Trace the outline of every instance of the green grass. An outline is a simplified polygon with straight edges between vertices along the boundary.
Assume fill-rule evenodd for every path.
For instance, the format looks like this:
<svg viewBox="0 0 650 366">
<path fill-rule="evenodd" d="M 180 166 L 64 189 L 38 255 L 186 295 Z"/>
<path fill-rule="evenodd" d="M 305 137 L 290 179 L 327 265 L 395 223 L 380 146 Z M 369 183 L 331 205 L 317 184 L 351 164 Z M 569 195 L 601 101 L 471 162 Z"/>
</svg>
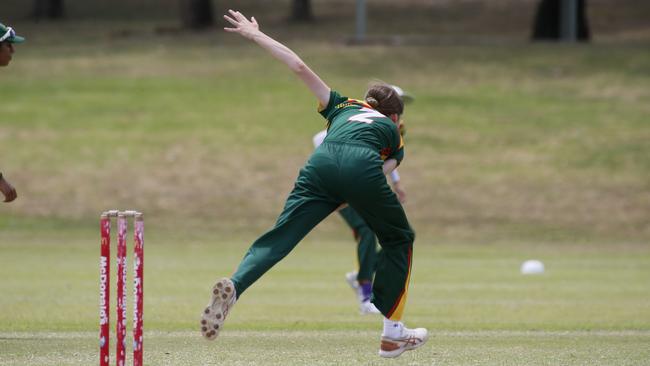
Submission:
<svg viewBox="0 0 650 366">
<path fill-rule="evenodd" d="M 416 246 L 413 276 L 405 322 L 429 328 L 433 337 L 423 349 L 403 355 L 397 364 L 544 364 L 639 365 L 648 363 L 647 343 L 650 339 L 650 249 L 633 245 L 615 249 L 609 246 L 523 245 L 500 243 L 484 246 L 462 244 L 433 246 L 425 242 Z M 379 317 L 358 315 L 353 295 L 342 276 L 354 266 L 352 240 L 321 240 L 321 233 L 315 232 L 288 257 L 244 294 L 231 314 L 220 337 L 215 343 L 203 341 L 198 330 L 198 316 L 209 296 L 209 288 L 216 277 L 230 273 L 248 245 L 248 240 L 221 241 L 216 234 L 198 233 L 167 233 L 163 228 L 147 228 L 145 263 L 145 356 L 149 365 L 286 364 L 384 364 L 376 355 L 381 324 Z M 61 231 L 40 239 L 28 233 L 1 240 L 0 281 L 0 365 L 88 365 L 97 359 L 98 276 L 98 240 L 94 228 Z M 536 257 L 546 264 L 546 273 L 538 276 L 522 276 L 518 271 L 522 260 Z M 111 298 L 115 299 L 114 281 Z"/>
<path fill-rule="evenodd" d="M 20 48 L 10 74 L 2 75 L 6 89 L 0 139 L 3 149 L 3 170 L 22 196 L 6 210 L 15 218 L 49 217 L 87 221 L 105 208 L 130 205 L 171 223 L 180 218 L 227 232 L 261 231 L 274 220 L 297 172 L 312 149 L 311 136 L 324 126 L 316 112 L 314 100 L 282 65 L 251 46 L 223 35 L 207 34 L 186 44 L 170 43 L 167 38 L 134 38 L 90 45 L 86 54 L 82 45 L 66 44 L 58 56 L 48 44 Z M 489 241 L 493 240 L 638 241 L 650 239 L 647 223 L 650 214 L 647 177 L 650 173 L 650 131 L 647 127 L 650 55 L 645 49 L 612 45 L 567 47 L 550 45 L 399 47 L 401 62 L 392 61 L 393 50 L 377 46 L 353 48 L 329 43 L 291 43 L 331 86 L 351 95 L 361 95 L 369 80 L 378 77 L 401 85 L 417 97 L 404 116 L 408 127 L 406 159 L 400 170 L 411 200 L 405 205 L 416 230 L 422 235 L 452 240 Z"/>
<path fill-rule="evenodd" d="M 645 365 L 649 355 L 646 346 L 650 335 L 646 332 L 464 332 L 444 332 L 436 334 L 428 345 L 415 352 L 408 353 L 396 360 L 380 360 L 375 354 L 377 341 L 375 332 L 315 331 L 232 331 L 217 344 L 202 343 L 197 341 L 193 332 L 169 332 L 148 334 L 150 342 L 146 346 L 146 364 L 165 365 L 285 365 L 289 364 L 306 365 L 381 365 L 386 364 L 409 365 L 558 365 L 578 365 L 582 364 L 599 365 Z M 94 344 L 88 340 L 94 333 L 75 333 L 61 334 L 27 333 L 18 335 L 6 334 L 11 339 L 5 342 L 17 353 L 22 352 L 16 363 L 9 362 L 2 365 L 24 364 L 55 365 L 88 365 L 98 362 L 93 354 Z M 41 354 L 26 356 L 35 348 L 41 349 Z"/>
<path fill-rule="evenodd" d="M 54 33 L 50 23 L 19 28 L 40 36 L 17 48 L 13 64 L 1 72 L 0 152 L 3 174 L 18 188 L 19 200 L 0 206 L 0 365 L 89 365 L 97 360 L 99 213 L 108 208 L 136 208 L 146 213 L 145 354 L 149 365 L 274 364 L 385 364 L 376 355 L 380 322 L 377 318 L 359 316 L 342 275 L 355 267 L 353 241 L 338 217 L 327 219 L 289 256 L 242 297 L 217 343 L 203 342 L 195 325 L 213 279 L 232 273 L 249 244 L 273 223 L 299 169 L 312 149 L 310 137 L 324 126 L 311 97 L 285 68 L 254 47 L 224 34 L 157 36 L 148 32 L 117 38 L 100 25 L 65 23 Z M 353 96 L 361 95 L 369 80 L 379 78 L 402 86 L 417 97 L 404 116 L 408 127 L 406 159 L 399 169 L 410 200 L 404 205 L 417 235 L 413 276 L 405 322 L 431 329 L 430 344 L 397 360 L 397 364 L 649 365 L 650 317 L 650 185 L 650 133 L 647 117 L 650 113 L 650 52 L 634 45 L 599 44 L 573 47 L 546 44 L 402 46 L 394 50 L 383 46 L 350 47 L 316 38 L 301 41 L 287 31 L 274 27 L 332 87 Z M 522 260 L 540 258 L 548 269 L 543 276 L 521 276 L 518 271 Z"/>
</svg>

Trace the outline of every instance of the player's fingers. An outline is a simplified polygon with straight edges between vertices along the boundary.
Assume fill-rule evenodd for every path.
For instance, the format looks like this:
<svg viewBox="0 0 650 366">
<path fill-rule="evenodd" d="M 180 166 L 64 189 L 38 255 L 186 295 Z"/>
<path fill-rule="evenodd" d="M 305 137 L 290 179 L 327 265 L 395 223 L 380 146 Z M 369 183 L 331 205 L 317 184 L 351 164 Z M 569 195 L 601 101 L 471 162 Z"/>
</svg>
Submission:
<svg viewBox="0 0 650 366">
<path fill-rule="evenodd" d="M 240 12 L 237 12 L 237 13 L 239 16 L 238 20 L 239 19 L 243 22 L 247 23 L 251 23 L 249 19 L 244 15 Z"/>
<path fill-rule="evenodd" d="M 229 12 L 231 16 L 239 22 L 241 22 L 242 21 L 240 13 L 231 9 L 227 12 Z"/>
<path fill-rule="evenodd" d="M 238 26 L 239 24 L 239 22 L 238 22 L 232 18 L 227 15 L 225 15 L 223 16 L 225 20 L 226 20 L 233 25 Z"/>
<path fill-rule="evenodd" d="M 252 17 L 251 18 L 252 23 L 256 26 L 258 26 L 258 24 L 254 16 Z"/>
<path fill-rule="evenodd" d="M 247 21 L 246 17 L 241 13 L 238 11 L 231 11 L 231 13 L 233 16 L 235 18 L 240 21 Z"/>
</svg>

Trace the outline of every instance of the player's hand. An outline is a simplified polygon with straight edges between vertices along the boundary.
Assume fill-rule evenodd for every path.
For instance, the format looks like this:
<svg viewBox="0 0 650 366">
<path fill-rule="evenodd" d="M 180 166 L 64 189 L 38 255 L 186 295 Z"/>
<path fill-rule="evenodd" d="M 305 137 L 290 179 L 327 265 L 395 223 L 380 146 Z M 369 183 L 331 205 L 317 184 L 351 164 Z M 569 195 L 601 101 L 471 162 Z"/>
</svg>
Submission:
<svg viewBox="0 0 650 366">
<path fill-rule="evenodd" d="M 241 12 L 237 11 L 229 10 L 230 15 L 224 15 L 224 19 L 225 19 L 235 27 L 233 28 L 225 27 L 224 30 L 228 32 L 238 33 L 244 37 L 249 39 L 253 39 L 255 35 L 259 33 L 259 26 L 257 22 L 253 16 L 249 21 Z"/>
<path fill-rule="evenodd" d="M 0 175 L 0 190 L 4 196 L 5 198 L 4 202 L 10 202 L 16 199 L 17 195 L 15 188 Z"/>
<path fill-rule="evenodd" d="M 400 203 L 405 203 L 406 201 L 406 193 L 405 191 L 401 189 L 397 189 L 396 192 L 396 193 L 398 197 L 398 201 L 399 199 Z"/>
<path fill-rule="evenodd" d="M 406 201 L 406 192 L 402 189 L 401 185 L 397 182 L 396 181 L 393 185 L 393 189 L 397 195 L 398 199 L 400 203 L 405 203 Z"/>
</svg>

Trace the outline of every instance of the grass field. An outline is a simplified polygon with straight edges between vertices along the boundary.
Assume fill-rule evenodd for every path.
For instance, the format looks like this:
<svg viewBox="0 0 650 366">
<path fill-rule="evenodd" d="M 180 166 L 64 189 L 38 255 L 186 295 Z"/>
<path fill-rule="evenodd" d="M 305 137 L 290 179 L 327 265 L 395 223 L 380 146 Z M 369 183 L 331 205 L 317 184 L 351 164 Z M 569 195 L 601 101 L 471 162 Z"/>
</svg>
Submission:
<svg viewBox="0 0 650 366">
<path fill-rule="evenodd" d="M 418 351 L 405 354 L 393 364 L 552 365 L 637 365 L 648 364 L 650 335 L 649 268 L 650 250 L 638 247 L 619 248 L 552 245 L 427 245 L 418 245 L 406 320 L 410 324 L 428 327 L 433 334 L 428 344 Z M 353 244 L 344 240 L 321 240 L 314 234 L 274 270 L 245 294 L 232 313 L 220 338 L 213 343 L 202 340 L 197 328 L 199 314 L 209 294 L 209 288 L 215 276 L 229 273 L 248 244 L 244 241 L 222 241 L 211 234 L 187 241 L 175 235 L 162 236 L 152 229 L 147 235 L 145 270 L 145 353 L 147 365 L 167 365 L 324 364 L 333 365 L 388 364 L 376 356 L 380 318 L 357 315 L 354 297 L 342 275 L 353 266 Z M 97 250 L 95 230 L 89 229 L 50 234 L 39 239 L 27 234 L 2 241 L 0 264 L 0 309 L 0 365 L 87 365 L 97 361 Z M 521 276 L 517 269 L 522 260 L 531 256 L 545 261 L 547 272 L 540 276 Z"/>
<path fill-rule="evenodd" d="M 298 170 L 311 151 L 311 136 L 323 127 L 312 99 L 284 68 L 253 47 L 221 34 L 158 36 L 148 32 L 117 38 L 100 24 L 63 24 L 58 31 L 47 32 L 53 25 L 25 25 L 27 33 L 42 35 L 19 47 L 12 65 L 1 72 L 0 158 L 2 171 L 18 190 L 19 200 L 0 208 L 0 365 L 90 365 L 97 360 L 99 213 L 108 208 L 137 208 L 146 214 L 145 309 L 145 356 L 147 365 L 317 365 L 400 364 L 417 365 L 650 365 L 650 124 L 650 51 L 637 45 L 601 44 L 574 47 L 544 44 L 403 46 L 396 51 L 382 46 L 348 47 L 340 43 L 299 41 L 278 29 L 331 86 L 350 95 L 360 95 L 370 79 L 378 78 L 401 85 L 417 97 L 404 116 L 408 127 L 406 159 L 400 170 L 409 198 L 405 207 L 417 234 L 412 283 L 405 322 L 431 329 L 430 344 L 393 362 L 377 358 L 380 319 L 360 316 L 342 275 L 354 267 L 354 245 L 347 229 L 336 216 L 325 221 L 292 254 L 245 294 L 231 315 L 219 340 L 211 344 L 200 338 L 197 322 L 214 278 L 230 274 L 251 242 L 274 222 Z M 519 264 L 530 257 L 544 261 L 548 271 L 542 276 L 520 276 Z"/>
</svg>

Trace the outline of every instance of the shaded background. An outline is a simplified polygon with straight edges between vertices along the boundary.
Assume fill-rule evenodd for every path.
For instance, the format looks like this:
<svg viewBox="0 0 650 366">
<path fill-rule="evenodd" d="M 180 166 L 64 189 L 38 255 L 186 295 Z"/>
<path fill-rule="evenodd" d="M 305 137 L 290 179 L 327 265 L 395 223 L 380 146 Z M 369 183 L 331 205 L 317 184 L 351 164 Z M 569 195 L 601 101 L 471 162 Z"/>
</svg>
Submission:
<svg viewBox="0 0 650 366">
<path fill-rule="evenodd" d="M 229 8 L 233 7 L 263 15 L 267 25 L 275 21 L 305 21 L 322 28 L 324 24 L 337 23 L 340 29 L 331 36 L 348 35 L 354 31 L 355 1 L 327 0 L 226 1 L 216 0 L 152 0 L 118 1 L 96 0 L 91 1 L 73 0 L 4 0 L 2 4 L 4 21 L 12 23 L 28 18 L 43 21 L 50 19 L 83 20 L 155 21 L 163 26 L 207 27 L 211 24 L 224 24 L 220 16 Z M 456 37 L 464 39 L 506 37 L 514 39 L 524 39 L 531 36 L 537 11 L 547 15 L 548 11 L 559 8 L 564 0 L 491 0 L 469 0 L 457 1 L 435 0 L 406 0 L 398 2 L 382 0 L 366 0 L 369 22 L 369 32 L 374 34 L 393 35 L 427 36 L 433 39 Z M 596 40 L 634 41 L 648 41 L 647 3 L 630 0 L 580 0 L 588 25 Z M 559 20 L 547 17 L 544 24 L 551 24 Z"/>
<path fill-rule="evenodd" d="M 18 47 L 13 64 L 2 72 L 1 156 L 4 175 L 18 188 L 19 200 L 1 208 L 3 228 L 88 225 L 103 209 L 130 206 L 145 212 L 161 229 L 182 220 L 184 228 L 197 227 L 227 235 L 253 236 L 272 225 L 298 170 L 311 151 L 311 136 L 323 127 L 305 91 L 276 61 L 239 39 L 219 30 L 225 24 L 220 15 L 233 6 L 259 19 L 265 31 L 294 47 L 332 85 L 350 95 L 360 95 L 369 81 L 377 78 L 401 85 L 416 96 L 416 102 L 405 116 L 409 130 L 406 164 L 400 169 L 410 196 L 406 209 L 417 232 L 430 240 L 488 241 L 493 240 L 644 242 L 650 237 L 650 209 L 648 127 L 649 5 L 643 2 L 594 0 L 583 2 L 589 37 L 576 44 L 558 40 L 532 41 L 535 27 L 559 21 L 540 16 L 545 1 L 367 1 L 368 22 L 366 43 L 355 46 L 355 2 L 337 1 L 64 1 L 59 12 L 50 1 L 2 0 L 2 19 L 29 39 Z M 340 222 L 329 220 L 319 230 L 328 233 L 341 232 Z"/>
</svg>

